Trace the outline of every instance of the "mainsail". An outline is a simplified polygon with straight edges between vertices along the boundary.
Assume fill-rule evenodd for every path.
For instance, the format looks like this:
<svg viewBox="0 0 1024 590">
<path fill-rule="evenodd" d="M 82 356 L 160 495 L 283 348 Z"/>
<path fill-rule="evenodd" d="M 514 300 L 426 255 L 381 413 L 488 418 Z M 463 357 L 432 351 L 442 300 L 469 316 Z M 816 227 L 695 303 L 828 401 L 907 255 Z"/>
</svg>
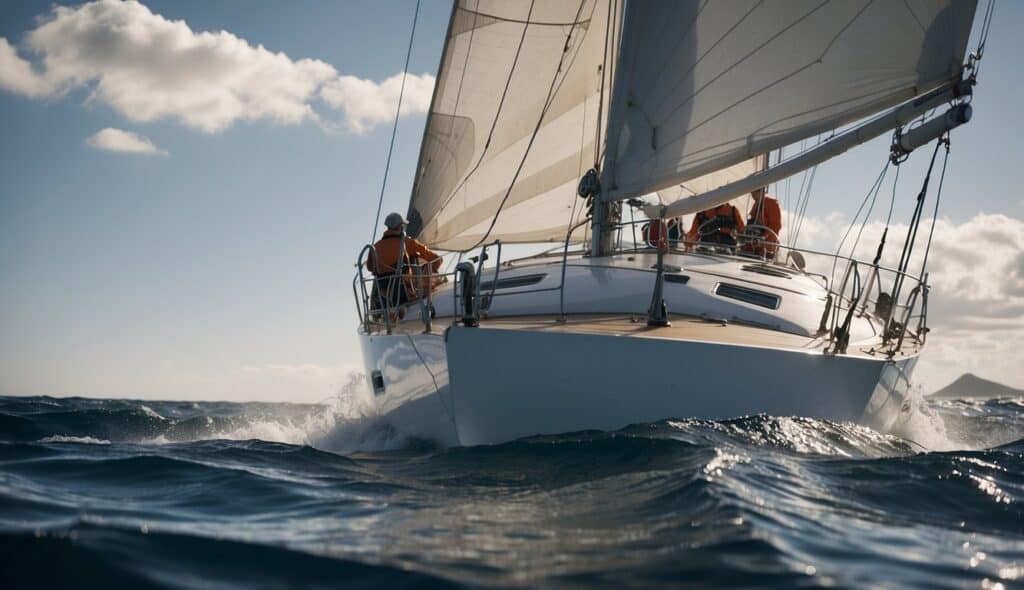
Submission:
<svg viewBox="0 0 1024 590">
<path fill-rule="evenodd" d="M 597 159 L 599 121 L 607 112 L 607 100 L 602 104 L 602 92 L 610 91 L 610 75 L 603 66 L 615 59 L 614 20 L 619 16 L 618 0 L 457 0 L 452 17 L 422 147 L 409 210 L 410 232 L 431 246 L 452 250 L 468 249 L 485 240 L 501 239 L 507 242 L 561 241 L 573 223 L 587 214 L 575 193 L 576 182 Z"/>
<path fill-rule="evenodd" d="M 509 242 L 562 241 L 568 229 L 588 214 L 574 192 L 578 179 L 603 157 L 601 198 L 608 202 L 657 192 L 662 209 L 646 211 L 651 215 L 682 214 L 738 194 L 734 188 L 761 180 L 764 153 L 882 112 L 921 95 L 930 95 L 929 109 L 951 99 L 940 91 L 959 81 L 977 0 L 727 0 L 629 0 L 623 15 L 621 0 L 456 0 L 418 163 L 409 210 L 410 233 L 436 248 L 465 251 L 494 238 Z M 905 123 L 917 111 L 904 109 L 889 128 Z M 826 154 L 830 157 L 855 143 L 849 140 Z"/>
<path fill-rule="evenodd" d="M 871 115 L 959 79 L 976 4 L 975 0 L 776 0 L 716 2 L 647 0 L 628 3 L 607 135 L 607 156 L 603 173 L 605 200 L 623 199 L 665 189 Z"/>
</svg>

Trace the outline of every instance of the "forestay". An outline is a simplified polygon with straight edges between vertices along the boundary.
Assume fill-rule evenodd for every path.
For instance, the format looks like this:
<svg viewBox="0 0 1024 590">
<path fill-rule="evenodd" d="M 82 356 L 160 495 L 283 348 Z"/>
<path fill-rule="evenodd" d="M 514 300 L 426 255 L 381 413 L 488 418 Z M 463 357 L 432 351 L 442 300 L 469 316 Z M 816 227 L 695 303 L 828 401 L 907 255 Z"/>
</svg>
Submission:
<svg viewBox="0 0 1024 590">
<path fill-rule="evenodd" d="M 608 128 L 608 153 L 604 170 L 605 200 L 616 200 L 658 191 L 737 164 L 756 156 L 876 113 L 958 78 L 976 5 L 975 0 L 908 0 L 899 2 L 860 0 L 777 0 L 716 2 L 652 0 L 631 2 L 626 10 L 620 58 Z"/>
<path fill-rule="evenodd" d="M 572 223 L 586 214 L 574 191 L 577 181 L 595 162 L 602 86 L 606 56 L 614 56 L 615 43 L 607 38 L 615 32 L 608 15 L 618 16 L 618 0 L 458 0 L 454 9 L 420 155 L 409 210 L 410 232 L 431 246 L 451 250 L 469 249 L 485 239 L 512 242 L 561 241 Z"/>
</svg>

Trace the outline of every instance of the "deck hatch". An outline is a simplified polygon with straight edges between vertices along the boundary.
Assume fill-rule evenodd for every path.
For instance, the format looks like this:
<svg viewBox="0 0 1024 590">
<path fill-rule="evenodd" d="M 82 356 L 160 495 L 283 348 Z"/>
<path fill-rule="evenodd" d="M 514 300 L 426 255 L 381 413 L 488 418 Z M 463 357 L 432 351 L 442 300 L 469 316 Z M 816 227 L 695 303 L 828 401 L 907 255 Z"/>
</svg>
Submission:
<svg viewBox="0 0 1024 590">
<path fill-rule="evenodd" d="M 713 293 L 719 296 L 733 299 L 774 310 L 779 308 L 781 301 L 781 297 L 773 294 L 737 285 L 726 283 L 718 283 L 715 287 Z"/>
<path fill-rule="evenodd" d="M 499 278 L 496 284 L 492 281 L 484 281 L 480 283 L 480 292 L 502 289 L 506 289 L 530 286 L 540 283 L 547 275 L 546 273 L 540 273 L 513 277 Z"/>
<path fill-rule="evenodd" d="M 665 282 L 671 283 L 682 284 L 687 284 L 691 278 L 687 275 L 675 274 L 665 274 L 664 277 Z"/>
<path fill-rule="evenodd" d="M 780 278 L 791 279 L 792 275 L 787 271 L 764 264 L 758 264 L 756 265 L 751 264 L 742 266 L 742 270 L 749 272 Z"/>
</svg>

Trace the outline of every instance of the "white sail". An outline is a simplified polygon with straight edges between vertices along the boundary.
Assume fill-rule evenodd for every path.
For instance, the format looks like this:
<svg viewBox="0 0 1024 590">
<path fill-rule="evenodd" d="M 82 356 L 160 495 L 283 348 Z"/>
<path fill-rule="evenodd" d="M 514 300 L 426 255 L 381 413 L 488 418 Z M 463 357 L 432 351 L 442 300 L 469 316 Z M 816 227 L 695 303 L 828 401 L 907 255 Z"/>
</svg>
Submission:
<svg viewBox="0 0 1024 590">
<path fill-rule="evenodd" d="M 626 11 L 621 51 L 609 121 L 604 198 L 610 201 L 644 194 L 687 181 L 889 108 L 959 77 L 976 4 L 975 0 L 908 0 L 904 1 L 838 0 L 778 0 L 714 2 L 651 0 L 631 2 Z"/>
<path fill-rule="evenodd" d="M 595 164 L 599 115 L 607 114 L 607 102 L 599 109 L 602 85 L 610 91 L 610 79 L 603 85 L 605 54 L 614 55 L 614 44 L 605 42 L 612 30 L 608 14 L 617 15 L 619 3 L 614 0 L 458 0 L 453 14 L 422 147 L 409 210 L 410 232 L 433 247 L 454 250 L 471 248 L 482 241 L 530 242 L 563 240 L 571 224 L 586 214 L 574 188 L 582 174 Z"/>
</svg>

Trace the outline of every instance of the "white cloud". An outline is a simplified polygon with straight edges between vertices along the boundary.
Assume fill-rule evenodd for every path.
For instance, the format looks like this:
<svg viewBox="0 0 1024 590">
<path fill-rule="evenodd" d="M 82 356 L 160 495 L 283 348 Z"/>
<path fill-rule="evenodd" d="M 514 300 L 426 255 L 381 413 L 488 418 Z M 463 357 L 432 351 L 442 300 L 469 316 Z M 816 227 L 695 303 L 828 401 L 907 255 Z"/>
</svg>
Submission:
<svg viewBox="0 0 1024 590">
<path fill-rule="evenodd" d="M 346 113 L 347 122 L 351 130 L 360 133 L 382 123 L 393 121 L 402 83 L 402 74 L 397 74 L 379 83 L 350 76 L 342 76 L 324 86 L 321 92 L 321 98 L 330 105 Z M 425 112 L 429 109 L 434 79 L 430 74 L 418 75 L 410 74 L 406 77 L 402 111 L 402 115 Z"/>
<path fill-rule="evenodd" d="M 184 21 L 172 21 L 150 11 L 147 7 L 135 1 L 100 0 L 75 7 L 57 6 L 38 26 L 25 35 L 25 47 L 40 58 L 38 71 L 4 39 L 0 37 L 0 87 L 33 98 L 59 95 L 73 88 L 90 88 L 90 100 L 107 104 L 131 121 L 144 123 L 166 118 L 207 133 L 220 131 L 239 121 L 266 121 L 287 126 L 309 121 L 329 124 L 338 113 L 321 114 L 325 104 L 339 110 L 347 129 L 361 132 L 392 117 L 397 104 L 400 73 L 380 83 L 342 75 L 331 65 L 315 58 L 294 60 L 285 54 L 254 45 L 228 32 L 193 31 Z M 428 109 L 433 76 L 410 76 L 403 113 L 422 113 Z"/>
<path fill-rule="evenodd" d="M 158 148 L 145 136 L 114 128 L 104 128 L 86 139 L 86 143 L 90 146 L 101 150 L 148 155 L 169 155 L 166 151 Z"/>
<path fill-rule="evenodd" d="M 15 49 L 5 38 L 0 37 L 0 88 L 32 98 L 44 97 L 52 93 L 53 89 L 47 81 L 34 72 L 30 63 L 20 58 Z"/>
</svg>

